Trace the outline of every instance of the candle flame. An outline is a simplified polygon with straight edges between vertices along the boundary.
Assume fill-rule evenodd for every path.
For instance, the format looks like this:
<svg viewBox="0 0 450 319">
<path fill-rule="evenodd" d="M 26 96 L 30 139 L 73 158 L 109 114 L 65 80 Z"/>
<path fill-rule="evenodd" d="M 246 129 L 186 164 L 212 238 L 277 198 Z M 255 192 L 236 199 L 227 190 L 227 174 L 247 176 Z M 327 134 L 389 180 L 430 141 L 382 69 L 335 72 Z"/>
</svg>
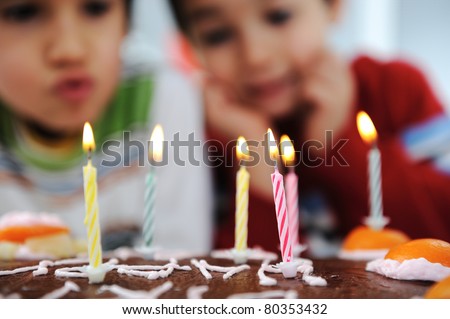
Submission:
<svg viewBox="0 0 450 319">
<path fill-rule="evenodd" d="M 84 126 L 83 133 L 83 141 L 82 146 L 83 144 L 83 150 L 86 152 L 91 152 L 96 149 L 95 141 L 92 128 L 89 122 L 86 122 Z"/>
<path fill-rule="evenodd" d="M 270 155 L 270 158 L 275 161 L 277 160 L 279 153 L 278 147 L 272 131 L 269 127 L 267 134 L 268 134 L 268 139 Z"/>
<path fill-rule="evenodd" d="M 247 160 L 249 157 L 249 151 L 247 142 L 245 138 L 241 136 L 240 136 L 237 141 L 237 147 L 236 151 L 237 157 L 239 160 Z"/>
<path fill-rule="evenodd" d="M 161 162 L 162 160 L 164 144 L 164 133 L 161 125 L 157 124 L 159 125 L 156 125 L 152 133 L 150 140 L 151 149 L 149 151 L 149 156 L 156 162 Z"/>
<path fill-rule="evenodd" d="M 288 166 L 293 165 L 293 164 L 295 160 L 295 149 L 293 144 L 291 140 L 288 135 L 283 135 L 281 138 L 281 149 L 282 157 L 284 161 L 286 166 Z"/>
<path fill-rule="evenodd" d="M 357 116 L 357 120 L 358 130 L 361 136 L 365 143 L 370 144 L 372 144 L 376 142 L 378 136 L 377 133 L 376 129 L 371 119 L 367 113 L 363 111 L 360 111 Z"/>
</svg>

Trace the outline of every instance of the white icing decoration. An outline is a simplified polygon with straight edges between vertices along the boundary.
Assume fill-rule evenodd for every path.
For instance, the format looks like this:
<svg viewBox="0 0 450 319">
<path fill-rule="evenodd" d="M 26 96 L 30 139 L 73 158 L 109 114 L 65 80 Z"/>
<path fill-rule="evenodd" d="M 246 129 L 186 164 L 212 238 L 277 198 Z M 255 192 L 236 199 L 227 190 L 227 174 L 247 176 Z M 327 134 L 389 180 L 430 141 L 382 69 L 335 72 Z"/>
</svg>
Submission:
<svg viewBox="0 0 450 319">
<path fill-rule="evenodd" d="M 212 276 L 202 264 L 196 259 L 191 259 L 191 264 L 198 268 L 204 277 L 209 280 L 212 279 Z"/>
<path fill-rule="evenodd" d="M 236 267 L 228 267 L 216 266 L 208 264 L 205 260 L 201 260 L 200 263 L 203 266 L 208 270 L 210 271 L 226 273 L 230 271 Z"/>
<path fill-rule="evenodd" d="M 11 270 L 8 270 L 0 271 L 0 276 L 6 276 L 18 274 L 26 272 L 34 271 L 40 268 L 38 267 L 40 266 L 30 266 L 28 267 L 23 267 Z"/>
<path fill-rule="evenodd" d="M 432 263 L 423 257 L 418 259 L 412 259 L 401 262 L 389 259 L 380 259 L 369 262 L 366 267 L 366 271 L 375 272 L 390 278 L 402 280 L 413 280 L 436 281 L 441 281 L 450 275 L 450 267 L 446 267 L 439 263 Z"/>
<path fill-rule="evenodd" d="M 261 266 L 258 271 L 257 274 L 259 278 L 259 284 L 263 286 L 273 286 L 277 285 L 277 280 L 273 278 L 266 276 L 265 273 L 266 269 L 269 269 L 269 260 L 265 260 L 261 265 Z M 275 269 L 278 271 L 281 271 L 277 269 Z"/>
<path fill-rule="evenodd" d="M 295 259 L 295 261 L 299 263 L 297 270 L 298 273 L 302 273 L 302 279 L 307 284 L 311 286 L 326 286 L 327 282 L 324 278 L 317 276 L 313 276 L 311 275 L 314 269 L 312 265 L 312 261 L 308 259 L 303 259 Z M 265 272 L 277 274 L 281 274 L 281 269 L 277 268 L 279 266 L 269 265 L 270 260 L 265 260 L 262 264 L 258 271 L 259 283 L 262 286 L 273 286 L 277 285 L 277 279 L 269 277 L 265 275 Z"/>
<path fill-rule="evenodd" d="M 281 270 L 273 265 L 267 265 L 264 267 L 264 271 L 271 273 L 277 274 L 281 274 Z"/>
<path fill-rule="evenodd" d="M 102 267 L 102 269 L 91 269 L 90 266 L 84 266 L 63 268 L 55 270 L 55 277 L 76 278 L 89 278 L 90 273 L 97 271 L 99 271 L 99 277 L 104 275 L 111 270 L 115 269 L 115 265 L 117 265 L 118 261 L 117 259 L 112 259 L 98 267 L 98 268 Z M 99 283 L 97 281 L 93 283 Z"/>
<path fill-rule="evenodd" d="M 78 267 L 66 268 L 56 269 L 54 273 L 56 277 L 75 278 L 87 278 L 88 276 L 87 272 L 86 271 L 86 266 L 82 266 L 84 267 Z"/>
<path fill-rule="evenodd" d="M 314 269 L 312 265 L 307 264 L 303 264 L 303 265 L 298 266 L 297 271 L 301 273 L 305 276 L 306 275 L 311 275 Z"/>
<path fill-rule="evenodd" d="M 189 287 L 187 291 L 187 299 L 202 299 L 203 294 L 207 292 L 209 289 L 209 287 L 205 285 L 201 286 L 199 286 Z"/>
<path fill-rule="evenodd" d="M 35 266 L 23 267 L 11 270 L 0 271 L 0 276 L 7 276 L 32 271 L 34 276 L 40 276 L 48 274 L 48 267 L 51 267 L 64 265 L 79 264 L 87 263 L 88 261 L 85 259 L 66 259 L 57 261 L 44 260 L 40 261 L 38 265 Z"/>
<path fill-rule="evenodd" d="M 317 276 L 305 275 L 304 274 L 302 279 L 310 286 L 327 286 L 327 282 L 324 278 Z"/>
<path fill-rule="evenodd" d="M 187 266 L 182 266 L 178 265 L 177 260 L 171 257 L 170 263 L 162 266 L 144 265 L 137 265 L 133 266 L 125 265 L 118 265 L 114 267 L 118 272 L 120 274 L 124 274 L 130 276 L 142 277 L 146 278 L 150 280 L 155 280 L 161 278 L 166 278 L 172 274 L 174 270 L 191 271 L 191 267 Z"/>
<path fill-rule="evenodd" d="M 116 294 L 119 298 L 130 299 L 155 299 L 159 297 L 163 294 L 172 289 L 173 283 L 169 281 L 154 289 L 149 291 L 137 291 L 131 290 L 121 287 L 117 285 L 107 286 L 105 285 L 99 288 L 98 293 L 109 292 Z"/>
<path fill-rule="evenodd" d="M 242 265 L 235 267 L 225 267 L 212 265 L 208 264 L 205 260 L 201 260 L 199 263 L 196 259 L 191 259 L 191 263 L 198 268 L 207 279 L 212 279 L 211 275 L 208 271 L 218 272 L 222 273 L 226 273 L 223 275 L 223 279 L 226 280 L 230 278 L 234 275 L 245 270 L 251 269 L 250 268 L 250 266 L 246 265 Z"/>
<path fill-rule="evenodd" d="M 73 292 L 78 292 L 80 291 L 80 287 L 74 283 L 70 281 L 66 281 L 68 282 L 65 282 L 64 286 L 49 293 L 40 298 L 43 299 L 57 299 L 61 298 L 70 292 L 75 291 Z"/>
<path fill-rule="evenodd" d="M 223 279 L 226 280 L 230 278 L 236 274 L 237 274 L 245 270 L 249 270 L 250 268 L 250 266 L 248 265 L 240 265 L 242 266 L 235 267 L 231 270 L 227 272 L 227 273 L 223 275 Z"/>
<path fill-rule="evenodd" d="M 38 276 L 47 275 L 48 273 L 48 267 L 52 267 L 66 265 L 81 264 L 86 263 L 89 261 L 85 259 L 65 259 L 63 260 L 55 261 L 55 262 L 48 260 L 44 260 L 40 262 L 39 263 L 39 268 L 35 271 L 33 272 L 33 276 Z"/>
<path fill-rule="evenodd" d="M 274 298 L 293 299 L 297 299 L 298 295 L 296 291 L 292 290 L 285 291 L 283 290 L 276 290 L 272 291 L 268 291 L 259 293 L 251 293 L 235 294 L 228 297 L 227 299 L 269 299 Z"/>
<path fill-rule="evenodd" d="M 48 268 L 46 267 L 40 267 L 36 270 L 32 272 L 34 273 L 32 273 L 34 277 L 46 275 L 48 274 Z"/>
</svg>

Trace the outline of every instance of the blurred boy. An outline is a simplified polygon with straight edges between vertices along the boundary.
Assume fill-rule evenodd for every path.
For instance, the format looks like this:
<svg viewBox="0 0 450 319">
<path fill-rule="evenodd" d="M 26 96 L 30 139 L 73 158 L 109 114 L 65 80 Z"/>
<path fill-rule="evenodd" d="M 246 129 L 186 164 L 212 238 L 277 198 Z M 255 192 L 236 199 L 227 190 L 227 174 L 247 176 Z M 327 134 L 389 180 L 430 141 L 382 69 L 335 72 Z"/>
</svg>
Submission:
<svg viewBox="0 0 450 319">
<path fill-rule="evenodd" d="M 15 210 L 45 211 L 56 214 L 65 220 L 77 236 L 84 234 L 84 201 L 81 168 L 87 160 L 81 149 L 81 132 L 85 121 L 92 122 L 98 148 L 93 160 L 99 171 L 99 201 L 102 230 L 112 235 L 103 236 L 105 249 L 124 244 L 134 244 L 135 234 L 139 235 L 143 217 L 144 177 L 148 169 L 140 167 L 147 162 L 147 152 L 136 147 L 137 142 L 146 145 L 156 120 L 162 121 L 168 140 L 178 131 L 184 137 L 195 130 L 201 132 L 200 115 L 195 107 L 195 97 L 184 80 L 170 72 L 160 72 L 153 81 L 145 71 L 122 79 L 122 43 L 128 31 L 131 0 L 0 0 L 0 157 L 0 213 Z M 209 250 L 209 209 L 207 200 L 201 202 L 199 197 L 208 193 L 208 174 L 202 167 L 191 167 L 183 169 L 162 167 L 158 171 L 160 178 L 158 189 L 155 243 L 164 247 L 205 251 Z M 186 103 L 183 109 L 179 109 L 179 101 L 167 94 L 169 84 L 177 88 L 180 96 Z M 202 232 L 183 227 L 183 221 L 192 221 L 202 228 Z M 111 150 L 120 155 L 121 161 L 109 166 L 101 164 L 113 160 Z M 109 139 L 124 142 L 114 149 L 108 146 Z M 176 111 L 184 118 L 181 126 L 172 115 Z M 128 146 L 124 132 L 130 131 Z M 198 189 L 199 193 L 192 193 L 190 189 Z M 150 115 L 150 106 L 155 109 Z M 175 202 L 170 196 L 177 196 Z"/>
<path fill-rule="evenodd" d="M 360 57 L 349 64 L 338 57 L 327 45 L 328 30 L 338 16 L 342 0 L 171 0 L 170 4 L 181 28 L 190 40 L 207 74 L 205 82 L 205 103 L 208 127 L 212 135 L 226 143 L 242 135 L 249 140 L 260 141 L 268 127 L 275 128 L 279 135 L 287 132 L 295 141 L 297 150 L 301 149 L 302 142 L 315 141 L 306 151 L 298 170 L 302 196 L 309 190 L 320 189 L 338 214 L 340 229 L 344 234 L 360 223 L 367 212 L 367 154 L 370 146 L 364 144 L 358 134 L 355 121 L 357 112 L 363 109 L 370 114 L 379 133 L 379 146 L 383 155 L 383 186 L 385 211 L 391 220 L 390 226 L 401 229 L 413 237 L 435 237 L 450 241 L 450 216 L 448 212 L 450 193 L 450 167 L 443 161 L 450 148 L 435 141 L 450 141 L 450 122 L 422 74 L 412 66 L 402 62 L 383 63 L 368 57 Z M 270 177 L 271 167 L 262 163 L 249 169 L 252 175 L 249 230 L 250 245 L 260 245 L 275 250 L 278 243 Z M 229 213 L 227 222 L 222 225 L 217 240 L 217 246 L 232 246 L 234 214 Z M 326 131 L 333 131 L 333 139 L 326 139 Z M 256 147 L 261 159 L 264 150 Z M 233 187 L 232 180 L 228 185 L 230 195 Z M 233 175 L 230 171 L 227 175 L 230 180 Z"/>
</svg>

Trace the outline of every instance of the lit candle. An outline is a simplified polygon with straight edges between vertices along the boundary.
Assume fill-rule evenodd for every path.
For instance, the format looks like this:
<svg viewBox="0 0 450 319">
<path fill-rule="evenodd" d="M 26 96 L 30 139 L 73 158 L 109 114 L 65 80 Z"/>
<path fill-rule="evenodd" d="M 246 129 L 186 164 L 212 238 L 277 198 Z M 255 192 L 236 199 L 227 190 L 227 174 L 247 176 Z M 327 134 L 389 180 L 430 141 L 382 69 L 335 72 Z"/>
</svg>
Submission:
<svg viewBox="0 0 450 319">
<path fill-rule="evenodd" d="M 145 196 L 144 201 L 144 217 L 143 230 L 144 246 L 148 248 L 152 247 L 154 239 L 155 225 L 155 206 L 156 184 L 156 176 L 153 167 L 151 167 L 146 177 Z M 160 125 L 156 125 L 152 133 L 150 140 L 149 157 L 153 163 L 162 161 L 164 135 L 162 127 Z"/>
<path fill-rule="evenodd" d="M 282 157 L 284 161 L 286 167 L 289 167 L 289 172 L 286 176 L 285 181 L 286 188 L 287 208 L 288 212 L 290 233 L 291 237 L 292 243 L 295 247 L 299 245 L 299 227 L 298 184 L 298 177 L 293 167 L 295 160 L 295 150 L 290 138 L 286 135 L 281 136 L 281 143 Z"/>
<path fill-rule="evenodd" d="M 371 146 L 368 156 L 369 168 L 368 170 L 369 186 L 370 216 L 366 220 L 366 224 L 374 230 L 382 230 L 389 220 L 383 217 L 382 185 L 381 178 L 381 155 L 377 143 L 377 139 L 378 137 L 376 129 L 371 119 L 367 113 L 362 111 L 358 113 L 357 122 L 359 132 L 364 142 Z"/>
<path fill-rule="evenodd" d="M 242 163 L 237 174 L 236 181 L 236 199 L 235 222 L 235 251 L 239 253 L 244 253 L 247 249 L 248 227 L 248 214 L 249 192 L 250 175 L 245 166 Z M 236 152 L 238 160 L 241 161 L 248 159 L 249 153 L 247 143 L 244 137 L 239 137 L 237 141 L 237 147 Z"/>
<path fill-rule="evenodd" d="M 288 263 L 293 261 L 293 249 L 290 236 L 289 223 L 284 185 L 283 176 L 279 172 L 277 164 L 277 158 L 279 153 L 277 145 L 271 129 L 268 129 L 268 140 L 271 160 L 275 161 L 275 172 L 271 175 L 272 179 L 274 200 L 275 201 L 277 221 L 279 234 L 281 253 L 283 262 Z"/>
<path fill-rule="evenodd" d="M 91 125 L 85 122 L 83 134 L 83 149 L 88 155 L 88 161 L 87 165 L 83 167 L 84 191 L 85 199 L 85 216 L 84 223 L 86 227 L 88 236 L 89 266 L 93 269 L 98 268 L 102 263 L 101 232 L 99 222 L 99 208 L 97 198 L 97 169 L 92 165 L 91 156 L 92 153 L 95 149 L 95 142 Z"/>
</svg>

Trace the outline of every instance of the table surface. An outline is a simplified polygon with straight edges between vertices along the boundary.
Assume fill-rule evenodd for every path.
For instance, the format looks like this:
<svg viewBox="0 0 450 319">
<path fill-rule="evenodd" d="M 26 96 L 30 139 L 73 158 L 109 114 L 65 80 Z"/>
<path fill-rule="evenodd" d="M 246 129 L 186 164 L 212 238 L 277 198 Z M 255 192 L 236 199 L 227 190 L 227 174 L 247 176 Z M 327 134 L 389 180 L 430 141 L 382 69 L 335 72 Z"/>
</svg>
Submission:
<svg viewBox="0 0 450 319">
<path fill-rule="evenodd" d="M 386 278 L 380 275 L 365 271 L 365 262 L 346 261 L 335 259 L 328 260 L 314 260 L 314 275 L 322 276 L 329 284 L 325 287 L 312 287 L 307 285 L 299 278 L 287 280 L 280 275 L 266 274 L 278 280 L 278 285 L 273 287 L 260 287 L 257 272 L 261 263 L 257 261 L 249 261 L 251 269 L 238 274 L 228 280 L 223 280 L 222 274 L 212 272 L 213 279 L 206 280 L 196 267 L 192 267 L 192 271 L 176 271 L 168 278 L 151 281 L 147 279 L 121 275 L 114 271 L 107 274 L 104 284 L 111 285 L 116 284 L 132 290 L 149 290 L 156 287 L 169 280 L 173 282 L 174 288 L 160 297 L 163 298 L 186 298 L 186 291 L 190 286 L 208 285 L 209 289 L 202 297 L 207 298 L 225 298 L 233 294 L 277 290 L 286 290 L 293 289 L 297 291 L 299 298 L 329 299 L 334 298 L 359 299 L 359 298 L 382 299 L 422 297 L 432 284 L 431 282 L 417 281 L 402 281 Z M 34 277 L 31 272 L 7 276 L 0 276 L 0 294 L 6 295 L 17 292 L 22 298 L 40 298 L 45 294 L 63 286 L 66 279 L 58 279 L 52 274 L 56 268 L 49 268 L 48 276 Z M 99 285 L 89 285 L 86 279 L 70 279 L 81 287 L 81 292 L 77 293 L 73 292 L 69 293 L 65 298 L 111 298 L 116 297 L 110 293 L 98 294 Z M 0 262 L 0 270 L 4 270 L 33 265 L 38 262 Z M 228 260 L 205 258 L 212 265 L 229 266 L 233 263 Z M 126 264 L 164 264 L 164 262 L 151 262 L 140 259 L 129 259 Z M 179 265 L 190 265 L 189 260 L 181 260 Z"/>
</svg>

